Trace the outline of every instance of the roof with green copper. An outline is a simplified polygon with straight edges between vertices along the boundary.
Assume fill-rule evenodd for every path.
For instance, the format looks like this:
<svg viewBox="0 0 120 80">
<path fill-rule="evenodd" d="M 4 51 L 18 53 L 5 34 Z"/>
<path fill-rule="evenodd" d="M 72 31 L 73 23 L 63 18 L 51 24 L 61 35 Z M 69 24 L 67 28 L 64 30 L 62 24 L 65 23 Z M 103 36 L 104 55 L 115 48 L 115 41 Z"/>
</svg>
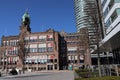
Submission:
<svg viewBox="0 0 120 80">
<path fill-rule="evenodd" d="M 30 21 L 30 17 L 28 13 L 29 12 L 25 12 L 23 16 L 22 17 L 22 22 L 25 22 L 25 20 L 27 17 Z"/>
</svg>

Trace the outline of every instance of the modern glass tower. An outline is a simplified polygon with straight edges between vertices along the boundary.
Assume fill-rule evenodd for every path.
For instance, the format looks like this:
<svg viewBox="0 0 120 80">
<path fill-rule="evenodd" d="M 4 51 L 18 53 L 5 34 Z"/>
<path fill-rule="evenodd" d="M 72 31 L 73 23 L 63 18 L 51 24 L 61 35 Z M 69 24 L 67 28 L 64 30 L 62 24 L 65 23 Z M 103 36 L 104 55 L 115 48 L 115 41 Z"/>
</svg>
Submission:
<svg viewBox="0 0 120 80">
<path fill-rule="evenodd" d="M 100 35 L 98 38 L 96 34 L 98 32 L 96 30 L 100 30 L 99 32 L 101 32 L 101 31 L 99 25 L 100 25 L 99 22 L 100 21 L 99 18 L 100 20 L 99 15 L 98 8 L 99 4 L 98 6 L 97 1 L 100 1 L 98 0 L 74 0 L 74 6 L 75 12 L 76 22 L 77 32 L 81 31 L 81 29 L 86 28 L 87 30 L 89 40 L 90 52 L 93 52 L 96 47 L 97 38 L 101 39 L 100 38 Z"/>
<path fill-rule="evenodd" d="M 96 25 L 93 25 L 94 21 L 93 19 L 95 18 L 97 12 L 96 11 L 96 5 L 95 7 L 96 3 L 95 5 L 95 0 L 74 0 L 75 11 L 76 21 L 77 32 L 79 32 L 80 29 L 86 27 L 91 27 Z"/>
</svg>

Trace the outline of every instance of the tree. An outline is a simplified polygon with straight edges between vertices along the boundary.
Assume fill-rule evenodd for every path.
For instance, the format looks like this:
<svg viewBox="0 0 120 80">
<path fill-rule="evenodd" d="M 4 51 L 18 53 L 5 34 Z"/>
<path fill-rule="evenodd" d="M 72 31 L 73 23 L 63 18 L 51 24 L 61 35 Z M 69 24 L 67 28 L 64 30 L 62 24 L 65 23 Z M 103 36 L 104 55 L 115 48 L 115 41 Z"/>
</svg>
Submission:
<svg viewBox="0 0 120 80">
<path fill-rule="evenodd" d="M 19 54 L 18 52 L 19 59 L 19 63 L 17 63 L 21 65 L 19 65 L 22 69 L 24 74 L 24 69 L 25 63 L 24 65 L 25 59 L 26 54 L 27 56 L 26 52 L 27 54 L 25 47 L 26 43 L 25 40 L 25 36 L 26 36 L 31 33 L 31 28 L 29 27 L 30 23 L 30 18 L 28 12 L 25 12 L 25 13 L 22 18 L 22 22 L 20 28 L 19 41 L 18 45 L 19 49 Z"/>
</svg>

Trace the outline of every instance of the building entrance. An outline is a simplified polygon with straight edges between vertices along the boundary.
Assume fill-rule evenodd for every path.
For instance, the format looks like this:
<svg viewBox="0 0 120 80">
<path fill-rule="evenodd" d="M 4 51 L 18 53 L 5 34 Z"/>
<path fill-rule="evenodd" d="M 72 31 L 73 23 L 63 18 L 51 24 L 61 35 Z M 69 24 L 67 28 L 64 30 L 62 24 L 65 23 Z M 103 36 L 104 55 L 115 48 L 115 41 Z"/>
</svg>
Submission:
<svg viewBox="0 0 120 80">
<path fill-rule="evenodd" d="M 53 65 L 49 65 L 47 66 L 48 70 L 53 70 Z"/>
</svg>

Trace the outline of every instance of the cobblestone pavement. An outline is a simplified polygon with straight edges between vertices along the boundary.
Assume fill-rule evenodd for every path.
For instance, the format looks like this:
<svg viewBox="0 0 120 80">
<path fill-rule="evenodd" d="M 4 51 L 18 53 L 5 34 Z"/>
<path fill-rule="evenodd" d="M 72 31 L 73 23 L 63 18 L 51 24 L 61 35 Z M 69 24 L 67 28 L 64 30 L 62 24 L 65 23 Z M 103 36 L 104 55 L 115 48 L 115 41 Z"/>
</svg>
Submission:
<svg viewBox="0 0 120 80">
<path fill-rule="evenodd" d="M 0 80 L 74 80 L 74 72 L 70 71 L 56 71 L 52 72 L 32 72 L 18 75 L 12 76 L 10 76 L 0 77 Z"/>
</svg>

